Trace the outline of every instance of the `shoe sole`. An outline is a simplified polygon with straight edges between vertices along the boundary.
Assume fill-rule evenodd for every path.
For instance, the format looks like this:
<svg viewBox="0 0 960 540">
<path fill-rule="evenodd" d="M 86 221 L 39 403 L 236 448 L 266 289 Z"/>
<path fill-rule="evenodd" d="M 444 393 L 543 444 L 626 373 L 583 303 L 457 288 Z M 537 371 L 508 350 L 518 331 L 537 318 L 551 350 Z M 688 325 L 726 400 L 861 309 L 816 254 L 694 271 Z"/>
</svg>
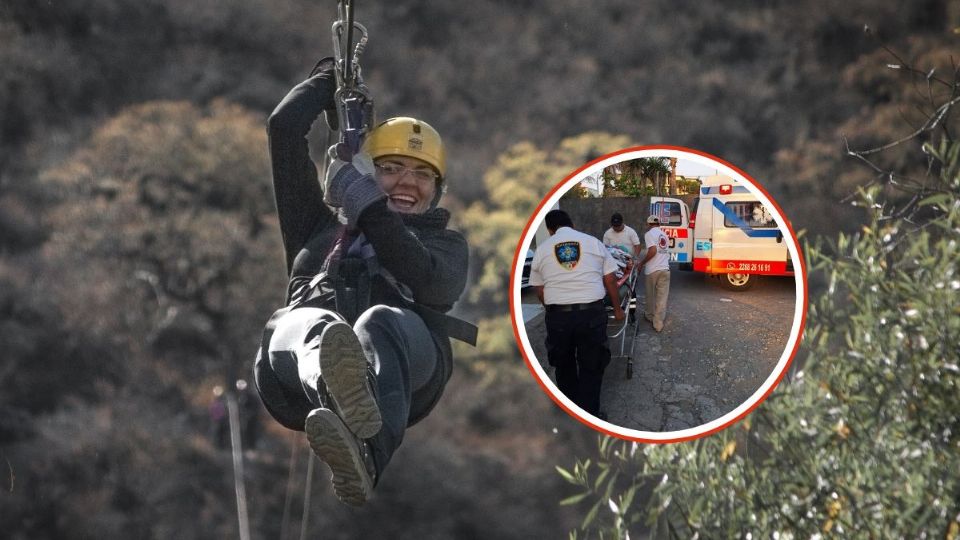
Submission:
<svg viewBox="0 0 960 540">
<path fill-rule="evenodd" d="M 308 415 L 305 424 L 305 430 L 312 449 L 319 459 L 328 465 L 332 473 L 331 479 L 336 495 L 342 502 L 354 506 L 359 506 L 365 503 L 373 489 L 372 481 L 366 471 L 366 467 L 354 437 L 341 419 L 330 409 L 316 409 Z"/>
<path fill-rule="evenodd" d="M 371 438 L 381 430 L 382 420 L 377 402 L 367 376 L 367 359 L 356 335 L 350 325 L 342 322 L 333 322 L 323 331 L 319 348 L 320 356 L 320 371 L 327 388 L 348 428 L 359 438 Z"/>
</svg>

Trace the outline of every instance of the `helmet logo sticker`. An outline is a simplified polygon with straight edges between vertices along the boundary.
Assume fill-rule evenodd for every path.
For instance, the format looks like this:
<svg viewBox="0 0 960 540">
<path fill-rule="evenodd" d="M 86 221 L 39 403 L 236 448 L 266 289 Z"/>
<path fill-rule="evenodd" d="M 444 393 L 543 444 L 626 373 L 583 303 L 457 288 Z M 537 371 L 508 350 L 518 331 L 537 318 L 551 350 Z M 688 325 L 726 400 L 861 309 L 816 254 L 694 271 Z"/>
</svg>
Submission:
<svg viewBox="0 0 960 540">
<path fill-rule="evenodd" d="M 557 243 L 554 247 L 554 253 L 559 264 L 564 268 L 568 270 L 573 270 L 577 265 L 580 259 L 580 246 L 579 242 L 573 241 Z"/>
<path fill-rule="evenodd" d="M 411 150 L 422 151 L 423 142 L 421 138 L 411 137 L 408 141 L 408 148 Z"/>
</svg>

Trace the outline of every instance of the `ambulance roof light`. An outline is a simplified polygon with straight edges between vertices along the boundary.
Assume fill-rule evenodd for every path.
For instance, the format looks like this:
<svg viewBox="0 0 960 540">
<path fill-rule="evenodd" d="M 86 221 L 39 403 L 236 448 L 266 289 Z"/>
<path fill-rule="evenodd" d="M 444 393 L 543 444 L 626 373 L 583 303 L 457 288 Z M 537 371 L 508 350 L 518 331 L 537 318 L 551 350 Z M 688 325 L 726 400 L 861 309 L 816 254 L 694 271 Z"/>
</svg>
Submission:
<svg viewBox="0 0 960 540">
<path fill-rule="evenodd" d="M 722 184 L 719 188 L 719 193 L 722 195 L 728 195 L 732 193 L 732 185 L 728 184 Z"/>
</svg>

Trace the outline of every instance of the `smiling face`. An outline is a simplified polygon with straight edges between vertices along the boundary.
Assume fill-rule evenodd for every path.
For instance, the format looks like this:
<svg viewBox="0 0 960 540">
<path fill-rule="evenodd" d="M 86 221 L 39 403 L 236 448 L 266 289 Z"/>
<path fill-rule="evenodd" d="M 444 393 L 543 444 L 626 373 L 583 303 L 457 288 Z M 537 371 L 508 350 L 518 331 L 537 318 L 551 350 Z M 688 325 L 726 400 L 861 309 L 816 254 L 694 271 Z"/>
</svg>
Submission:
<svg viewBox="0 0 960 540">
<path fill-rule="evenodd" d="M 388 196 L 387 205 L 390 210 L 402 213 L 413 213 L 418 214 L 426 212 L 430 207 L 436 193 L 437 186 L 435 170 L 425 162 L 419 159 L 406 156 L 394 155 L 387 155 L 376 160 L 377 170 L 376 178 L 380 186 Z"/>
</svg>

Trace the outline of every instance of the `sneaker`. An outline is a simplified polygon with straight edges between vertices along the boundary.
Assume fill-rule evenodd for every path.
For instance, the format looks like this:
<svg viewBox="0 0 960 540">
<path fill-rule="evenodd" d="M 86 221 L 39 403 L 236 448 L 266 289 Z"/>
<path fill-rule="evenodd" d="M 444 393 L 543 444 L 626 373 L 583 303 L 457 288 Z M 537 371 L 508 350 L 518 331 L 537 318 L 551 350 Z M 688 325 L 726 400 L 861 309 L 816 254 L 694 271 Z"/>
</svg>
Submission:
<svg viewBox="0 0 960 540">
<path fill-rule="evenodd" d="M 320 408 L 312 410 L 305 422 L 306 435 L 313 451 L 321 461 L 325 462 L 330 468 L 332 473 L 331 480 L 337 497 L 346 504 L 357 506 L 363 505 L 372 493 L 375 476 L 375 469 L 366 443 L 354 436 L 338 415 L 329 409 Z"/>
<path fill-rule="evenodd" d="M 320 372 L 328 393 L 342 419 L 353 434 L 364 439 L 372 437 L 381 430 L 382 420 L 371 381 L 368 375 L 368 364 L 367 359 L 356 335 L 350 325 L 340 321 L 328 324 L 321 334 L 319 349 L 320 357 Z"/>
</svg>

